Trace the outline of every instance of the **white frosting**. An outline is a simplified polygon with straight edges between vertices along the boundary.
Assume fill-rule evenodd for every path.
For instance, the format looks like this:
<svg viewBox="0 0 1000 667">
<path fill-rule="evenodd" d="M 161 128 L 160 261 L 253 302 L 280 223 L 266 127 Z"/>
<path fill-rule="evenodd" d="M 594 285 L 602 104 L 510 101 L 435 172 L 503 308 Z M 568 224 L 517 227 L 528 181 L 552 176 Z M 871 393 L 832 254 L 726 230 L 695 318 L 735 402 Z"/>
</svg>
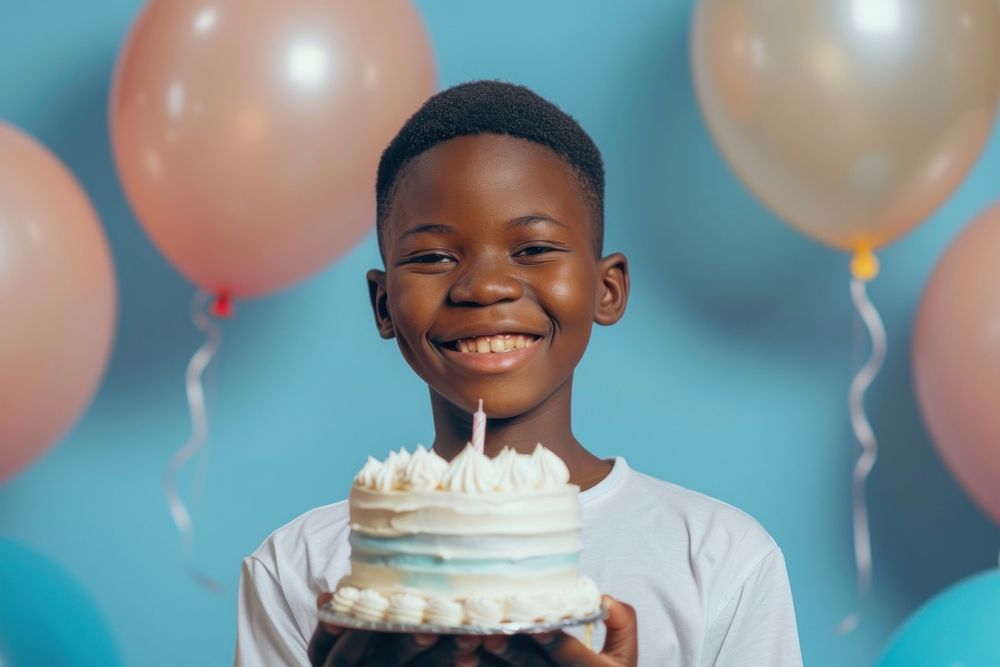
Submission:
<svg viewBox="0 0 1000 667">
<path fill-rule="evenodd" d="M 382 492 L 388 492 L 396 489 L 401 472 L 399 469 L 399 455 L 395 452 L 390 452 L 388 457 L 375 475 L 374 490 Z"/>
<path fill-rule="evenodd" d="M 429 600 L 426 610 L 426 619 L 428 624 L 451 626 L 461 625 L 464 617 L 463 608 L 459 602 L 446 598 L 436 597 Z"/>
<path fill-rule="evenodd" d="M 557 491 L 477 494 L 454 494 L 437 491 L 384 493 L 355 487 L 349 495 L 351 529 L 371 536 L 399 536 L 419 533 L 445 535 L 531 535 L 581 529 L 580 509 L 577 486 L 568 485 Z"/>
<path fill-rule="evenodd" d="M 408 463 L 401 477 L 401 484 L 404 489 L 415 490 L 432 490 L 437 488 L 441 478 L 448 467 L 448 463 L 435 452 L 426 450 L 422 446 L 418 446 Z"/>
<path fill-rule="evenodd" d="M 577 616 L 582 616 L 596 612 L 600 605 L 601 599 L 601 595 L 596 585 L 591 579 L 581 576 L 576 590 L 569 597 L 569 603 L 570 613 Z"/>
<path fill-rule="evenodd" d="M 408 593 L 400 593 L 392 596 L 390 602 L 387 613 L 387 620 L 400 623 L 420 624 L 423 619 L 423 614 L 427 604 L 426 599 L 420 596 Z"/>
<path fill-rule="evenodd" d="M 543 621 L 554 621 L 558 620 L 567 614 L 567 603 L 563 596 L 549 592 L 545 592 L 534 597 L 534 606 L 536 613 L 536 618 Z"/>
<path fill-rule="evenodd" d="M 462 493 L 484 493 L 494 490 L 496 473 L 495 467 L 492 459 L 479 452 L 469 443 L 450 463 L 441 480 L 440 485 L 443 490 Z"/>
<path fill-rule="evenodd" d="M 341 586 L 334 594 L 332 600 L 332 606 L 335 613 L 345 615 L 349 613 L 360 596 L 360 590 L 352 586 Z"/>
<path fill-rule="evenodd" d="M 398 453 L 398 457 L 399 467 L 405 468 L 408 464 L 410 460 L 411 456 L 405 447 L 401 447 Z"/>
<path fill-rule="evenodd" d="M 389 605 L 389 601 L 376 590 L 366 589 L 361 591 L 358 599 L 352 609 L 354 616 L 362 620 L 379 621 L 384 619 L 386 610 Z"/>
<path fill-rule="evenodd" d="M 347 598 L 358 598 L 351 611 L 355 617 L 368 620 L 385 620 L 402 623 L 417 624 L 425 623 L 453 627 L 465 625 L 491 626 L 508 622 L 525 623 L 555 621 L 565 618 L 580 618 L 594 614 L 599 610 L 601 596 L 593 580 L 580 576 L 575 582 L 556 587 L 542 587 L 541 583 L 534 583 L 515 593 L 504 595 L 478 595 L 460 598 L 408 591 L 389 594 L 367 589 L 358 590 L 351 586 L 342 586 L 338 590 Z"/>
<path fill-rule="evenodd" d="M 495 459 L 479 452 L 469 443 L 451 462 L 447 462 L 435 452 L 418 446 L 412 455 L 405 448 L 390 452 L 384 463 L 370 457 L 355 478 L 355 487 L 382 492 L 434 490 L 471 494 L 536 490 L 554 490 L 566 485 L 569 480 L 569 470 L 556 454 L 539 444 L 530 455 L 519 453 L 506 446 Z"/>
<path fill-rule="evenodd" d="M 369 456 L 365 464 L 355 477 L 355 484 L 362 488 L 374 488 L 376 476 L 383 465 L 381 461 Z"/>
<path fill-rule="evenodd" d="M 539 471 L 530 464 L 530 457 L 520 454 L 506 446 L 495 459 L 497 468 L 496 483 L 496 490 L 504 492 L 512 492 L 517 490 L 534 488 L 539 477 Z"/>
<path fill-rule="evenodd" d="M 532 467 L 539 471 L 539 477 L 535 483 L 535 488 L 539 490 L 558 488 L 567 484 L 570 477 L 569 471 L 563 460 L 539 443 L 536 447 L 531 456 Z"/>
<path fill-rule="evenodd" d="M 533 596 L 521 593 L 516 593 L 506 597 L 504 601 L 505 613 L 508 619 L 513 622 L 531 622 L 540 616 Z"/>
<path fill-rule="evenodd" d="M 466 600 L 464 607 L 466 617 L 469 623 L 480 625 L 493 625 L 501 622 L 504 612 L 502 600 L 490 597 L 474 597 Z"/>
</svg>

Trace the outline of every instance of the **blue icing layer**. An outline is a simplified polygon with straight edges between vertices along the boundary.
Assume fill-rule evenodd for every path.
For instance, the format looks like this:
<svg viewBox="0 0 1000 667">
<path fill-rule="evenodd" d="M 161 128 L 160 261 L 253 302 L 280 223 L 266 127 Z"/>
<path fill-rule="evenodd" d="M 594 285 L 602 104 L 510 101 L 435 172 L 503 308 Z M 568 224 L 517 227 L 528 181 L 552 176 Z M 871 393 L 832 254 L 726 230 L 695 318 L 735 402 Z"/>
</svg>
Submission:
<svg viewBox="0 0 1000 667">
<path fill-rule="evenodd" d="M 506 558 L 466 559 L 444 559 L 438 556 L 418 554 L 385 554 L 381 555 L 360 553 L 352 553 L 351 561 L 367 564 L 387 567 L 398 570 L 428 570 L 439 573 L 457 573 L 480 572 L 495 573 L 507 571 L 519 572 L 569 568 L 579 564 L 579 553 L 558 554 L 534 557 L 518 560 Z"/>
<path fill-rule="evenodd" d="M 486 553 L 506 551 L 511 545 L 511 541 L 517 539 L 510 536 L 478 535 L 447 536 L 427 534 L 416 534 L 394 537 L 376 537 L 366 535 L 353 531 L 348 538 L 353 553 L 360 555 L 432 554 L 441 549 L 450 550 L 456 548 L 472 549 Z"/>
</svg>

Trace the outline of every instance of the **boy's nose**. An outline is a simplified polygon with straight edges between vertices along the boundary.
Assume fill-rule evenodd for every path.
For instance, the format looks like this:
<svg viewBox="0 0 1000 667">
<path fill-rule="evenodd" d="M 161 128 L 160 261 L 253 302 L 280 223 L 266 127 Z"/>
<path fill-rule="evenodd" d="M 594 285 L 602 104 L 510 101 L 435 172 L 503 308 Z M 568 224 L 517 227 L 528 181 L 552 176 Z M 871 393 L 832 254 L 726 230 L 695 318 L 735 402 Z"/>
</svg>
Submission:
<svg viewBox="0 0 1000 667">
<path fill-rule="evenodd" d="M 478 261 L 469 264 L 453 284 L 449 292 L 449 298 L 452 303 L 459 305 L 487 305 L 508 300 L 516 300 L 522 296 L 524 289 L 522 283 L 511 274 L 510 267 L 505 261 Z"/>
</svg>

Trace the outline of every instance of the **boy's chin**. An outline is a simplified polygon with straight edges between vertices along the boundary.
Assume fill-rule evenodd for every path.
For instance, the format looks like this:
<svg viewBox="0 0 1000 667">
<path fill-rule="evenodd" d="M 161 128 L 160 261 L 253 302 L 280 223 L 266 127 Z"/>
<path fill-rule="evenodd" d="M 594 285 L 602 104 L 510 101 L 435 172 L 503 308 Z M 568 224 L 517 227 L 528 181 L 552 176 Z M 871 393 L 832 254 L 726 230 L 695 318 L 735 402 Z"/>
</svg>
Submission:
<svg viewBox="0 0 1000 667">
<path fill-rule="evenodd" d="M 456 392 L 454 388 L 450 388 L 445 392 L 438 392 L 450 403 L 459 409 L 470 413 L 475 412 L 478 406 L 478 401 L 482 398 L 484 411 L 489 419 L 508 419 L 518 417 L 530 412 L 541 404 L 545 398 L 545 393 L 532 391 L 522 386 L 516 386 L 516 382 L 510 384 L 514 386 L 492 386 Z"/>
</svg>

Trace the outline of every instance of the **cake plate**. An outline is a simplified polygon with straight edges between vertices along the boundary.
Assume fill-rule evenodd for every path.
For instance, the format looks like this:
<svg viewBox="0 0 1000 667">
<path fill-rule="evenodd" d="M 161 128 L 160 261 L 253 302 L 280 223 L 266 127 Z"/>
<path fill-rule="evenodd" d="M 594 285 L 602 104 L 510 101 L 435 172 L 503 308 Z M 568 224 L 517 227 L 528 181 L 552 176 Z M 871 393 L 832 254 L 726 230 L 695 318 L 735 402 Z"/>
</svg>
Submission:
<svg viewBox="0 0 1000 667">
<path fill-rule="evenodd" d="M 331 604 L 327 603 L 318 610 L 319 621 L 351 629 L 383 632 L 461 635 L 499 635 L 532 634 L 550 632 L 573 626 L 592 624 L 607 618 L 607 611 L 603 606 L 597 611 L 585 616 L 542 622 L 507 622 L 490 625 L 468 624 L 457 626 L 452 626 L 423 623 L 419 624 L 364 620 L 335 613 Z"/>
</svg>

